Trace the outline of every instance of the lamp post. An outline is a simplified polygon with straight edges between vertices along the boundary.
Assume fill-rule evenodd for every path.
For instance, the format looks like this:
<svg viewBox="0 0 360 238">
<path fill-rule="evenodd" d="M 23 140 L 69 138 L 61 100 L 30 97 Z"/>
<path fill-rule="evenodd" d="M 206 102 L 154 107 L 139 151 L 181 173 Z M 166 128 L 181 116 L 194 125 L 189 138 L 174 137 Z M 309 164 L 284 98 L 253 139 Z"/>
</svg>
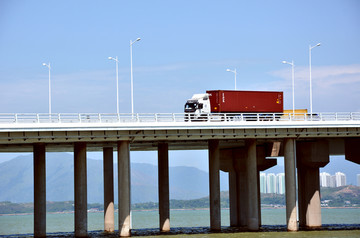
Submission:
<svg viewBox="0 0 360 238">
<path fill-rule="evenodd" d="M 311 116 L 313 112 L 312 109 L 312 78 L 311 63 L 311 51 L 312 49 L 321 45 L 319 42 L 318 44 L 317 44 L 314 46 L 309 45 L 309 63 L 310 79 L 310 110 Z"/>
<path fill-rule="evenodd" d="M 117 103 L 117 114 L 119 114 L 119 90 L 118 75 L 118 58 L 116 55 L 116 58 L 110 57 L 107 58 L 110 60 L 114 60 L 116 63 L 116 89 L 117 95 L 116 93 Z"/>
<path fill-rule="evenodd" d="M 232 72 L 233 72 L 235 76 L 235 91 L 237 89 L 236 86 L 236 79 L 237 73 L 236 68 L 233 70 L 228 69 L 225 71 Z"/>
<path fill-rule="evenodd" d="M 131 69 L 131 102 L 132 114 L 134 113 L 133 92 L 133 75 L 132 60 L 132 45 L 136 42 L 140 40 L 140 38 L 138 38 L 134 41 L 131 41 L 130 39 L 130 53 Z"/>
<path fill-rule="evenodd" d="M 282 63 L 291 65 L 292 67 L 292 97 L 293 97 L 292 101 L 293 107 L 293 116 L 295 113 L 295 95 L 294 91 L 295 93 L 294 86 L 294 68 L 295 64 L 294 66 L 294 61 L 290 62 L 284 61 L 282 61 Z"/>
<path fill-rule="evenodd" d="M 51 70 L 50 61 L 48 64 L 44 63 L 43 62 L 43 66 L 46 66 L 48 68 L 49 72 L 49 113 L 51 118 Z"/>
</svg>

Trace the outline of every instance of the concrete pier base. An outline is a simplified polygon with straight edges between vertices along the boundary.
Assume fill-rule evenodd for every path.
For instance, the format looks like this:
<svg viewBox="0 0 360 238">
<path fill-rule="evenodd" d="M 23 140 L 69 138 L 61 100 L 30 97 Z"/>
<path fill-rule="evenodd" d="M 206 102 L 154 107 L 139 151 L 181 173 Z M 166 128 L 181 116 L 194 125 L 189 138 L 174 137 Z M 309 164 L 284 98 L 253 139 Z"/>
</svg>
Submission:
<svg viewBox="0 0 360 238">
<path fill-rule="evenodd" d="M 131 202 L 130 197 L 130 145 L 129 141 L 120 141 L 117 146 L 118 156 L 118 194 L 119 202 L 118 206 L 119 216 L 119 236 L 127 237 L 131 236 L 130 221 L 130 206 Z"/>
<path fill-rule="evenodd" d="M 209 154 L 209 179 L 210 201 L 210 229 L 214 231 L 221 231 L 221 221 L 220 198 L 220 182 L 219 173 L 220 163 L 220 159 L 219 140 L 209 140 L 208 144 Z"/>
<path fill-rule="evenodd" d="M 34 237 L 46 237 L 46 155 L 46 151 L 45 144 L 34 144 L 33 148 L 34 164 Z"/>
<path fill-rule="evenodd" d="M 113 163 L 113 148 L 111 147 L 104 147 L 103 150 L 103 168 L 104 190 L 104 231 L 107 232 L 114 232 L 114 186 Z"/>
<path fill-rule="evenodd" d="M 159 215 L 160 227 L 160 231 L 165 232 L 170 231 L 170 216 L 169 193 L 169 176 L 168 153 L 168 143 L 158 143 L 158 177 L 159 199 Z"/>
<path fill-rule="evenodd" d="M 75 199 L 74 204 L 75 202 L 75 237 L 87 237 L 87 177 L 86 154 L 86 143 L 78 142 L 74 144 L 74 179 Z"/>
<path fill-rule="evenodd" d="M 296 165 L 295 150 L 296 152 L 295 143 L 295 139 L 285 139 L 284 144 L 284 153 L 285 175 L 285 184 L 286 206 L 286 215 L 287 227 L 288 231 L 298 231 L 297 217 L 296 194 L 296 171 L 295 169 Z"/>
</svg>

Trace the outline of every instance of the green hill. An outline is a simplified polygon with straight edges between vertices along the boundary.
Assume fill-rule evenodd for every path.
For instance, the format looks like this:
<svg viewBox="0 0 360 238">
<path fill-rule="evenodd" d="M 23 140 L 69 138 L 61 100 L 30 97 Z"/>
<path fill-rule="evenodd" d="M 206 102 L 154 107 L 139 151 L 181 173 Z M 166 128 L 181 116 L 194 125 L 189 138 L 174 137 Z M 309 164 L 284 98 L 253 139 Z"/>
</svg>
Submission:
<svg viewBox="0 0 360 238">
<path fill-rule="evenodd" d="M 349 207 L 360 207 L 360 187 L 350 185 L 337 188 L 321 188 L 322 200 L 322 206 Z M 209 197 L 203 197 L 203 198 L 188 200 L 176 200 L 174 199 L 170 200 L 170 209 L 194 209 L 209 208 Z M 0 202 L 0 214 L 33 213 L 33 203 L 22 203 Z M 266 207 L 271 206 L 285 206 L 285 195 L 275 194 L 261 194 L 261 204 Z M 73 201 L 67 201 L 65 202 L 47 202 L 47 212 L 70 212 L 74 210 Z M 154 202 L 147 202 L 145 203 L 138 203 L 132 204 L 132 210 L 153 210 L 158 209 L 158 203 Z M 221 193 L 221 208 L 229 208 L 229 192 L 227 191 Z M 88 204 L 88 209 L 99 210 L 103 210 L 103 205 L 98 203 Z M 118 206 L 115 203 L 115 208 Z"/>
</svg>

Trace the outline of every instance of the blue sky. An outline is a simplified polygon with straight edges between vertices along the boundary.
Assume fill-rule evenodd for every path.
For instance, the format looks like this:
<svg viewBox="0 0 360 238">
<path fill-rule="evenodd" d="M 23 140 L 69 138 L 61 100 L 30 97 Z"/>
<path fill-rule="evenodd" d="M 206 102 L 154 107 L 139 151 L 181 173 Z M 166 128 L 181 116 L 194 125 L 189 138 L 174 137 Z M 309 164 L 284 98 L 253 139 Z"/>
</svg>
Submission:
<svg viewBox="0 0 360 238">
<path fill-rule="evenodd" d="M 120 101 L 120 112 L 130 112 L 130 61 L 129 42 L 140 36 L 141 40 L 133 45 L 134 89 L 134 112 L 182 112 L 185 101 L 195 93 L 201 93 L 211 89 L 234 89 L 234 75 L 225 69 L 236 68 L 238 72 L 237 88 L 244 90 L 275 90 L 284 91 L 286 108 L 290 109 L 292 104 L 291 83 L 291 66 L 280 63 L 284 60 L 295 62 L 295 103 L 297 108 L 309 108 L 309 46 L 321 42 L 322 46 L 312 49 L 313 107 L 314 112 L 331 112 L 360 111 L 360 2 L 347 0 L 305 1 L 200 1 L 145 1 L 20 1 L 1 0 L 0 5 L 0 113 L 17 112 L 48 112 L 48 73 L 42 62 L 52 62 L 52 112 L 96 112 L 109 113 L 116 112 L 116 96 L 115 63 L 106 59 L 110 56 L 119 57 Z"/>
</svg>

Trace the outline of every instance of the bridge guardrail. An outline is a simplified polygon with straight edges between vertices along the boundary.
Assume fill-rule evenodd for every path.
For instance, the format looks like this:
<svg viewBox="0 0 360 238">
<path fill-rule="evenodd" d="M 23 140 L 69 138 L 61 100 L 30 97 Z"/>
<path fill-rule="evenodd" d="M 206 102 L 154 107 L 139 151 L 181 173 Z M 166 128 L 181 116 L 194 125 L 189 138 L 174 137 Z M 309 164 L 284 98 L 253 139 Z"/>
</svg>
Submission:
<svg viewBox="0 0 360 238">
<path fill-rule="evenodd" d="M 133 114 L 129 113 L 56 113 L 49 114 L 45 113 L 0 113 L 0 124 L 25 123 L 130 123 L 161 122 L 204 122 L 223 122 L 256 121 L 260 122 L 265 121 L 360 121 L 360 112 L 338 112 L 330 113 L 327 112 L 323 113 L 316 113 L 312 114 L 304 113 L 270 113 L 266 114 L 262 113 L 217 113 L 200 115 L 188 113 L 137 113 Z"/>
</svg>

